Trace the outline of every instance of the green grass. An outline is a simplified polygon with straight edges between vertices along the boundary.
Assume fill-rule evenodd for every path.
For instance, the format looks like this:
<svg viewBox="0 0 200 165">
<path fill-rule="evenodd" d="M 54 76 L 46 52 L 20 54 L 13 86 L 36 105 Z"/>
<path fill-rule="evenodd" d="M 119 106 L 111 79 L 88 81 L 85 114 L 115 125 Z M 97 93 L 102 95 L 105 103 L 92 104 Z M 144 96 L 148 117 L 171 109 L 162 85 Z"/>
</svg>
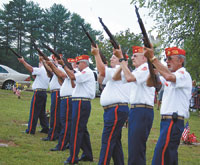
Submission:
<svg viewBox="0 0 200 165">
<path fill-rule="evenodd" d="M 0 144 L 2 141 L 8 143 L 10 147 L 0 147 L 0 165 L 10 165 L 17 164 L 21 165 L 28 164 L 43 164 L 52 165 L 63 164 L 63 163 L 69 155 L 69 150 L 61 152 L 50 152 L 49 149 L 54 147 L 58 142 L 44 142 L 39 139 L 46 136 L 46 134 L 42 134 L 38 132 L 41 129 L 39 125 L 34 136 L 32 135 L 23 134 L 21 131 L 23 131 L 28 127 L 23 125 L 27 123 L 29 115 L 30 102 L 32 97 L 32 92 L 22 92 L 21 99 L 19 99 L 10 91 L 0 90 Z M 103 128 L 103 110 L 99 103 L 99 98 L 97 98 L 92 101 L 92 109 L 90 117 L 88 124 L 88 128 L 90 133 L 91 140 L 94 158 L 94 162 L 92 163 L 85 162 L 85 163 L 80 162 L 79 164 L 89 164 L 94 165 L 98 163 L 99 155 L 101 144 L 101 136 Z M 196 165 L 200 164 L 200 146 L 190 145 L 180 145 L 179 150 L 179 165 Z M 150 134 L 147 144 L 147 149 L 146 153 L 147 165 L 150 165 L 152 159 L 155 146 L 159 135 L 160 119 L 159 111 L 155 110 L 153 127 Z M 198 140 L 200 141 L 200 117 L 198 116 L 198 112 L 191 114 L 189 121 L 190 128 L 192 133 L 196 135 Z M 122 142 L 125 160 L 125 164 L 127 164 L 128 154 L 128 128 L 123 128 Z M 50 96 L 48 93 L 47 108 L 48 110 L 50 106 Z"/>
</svg>

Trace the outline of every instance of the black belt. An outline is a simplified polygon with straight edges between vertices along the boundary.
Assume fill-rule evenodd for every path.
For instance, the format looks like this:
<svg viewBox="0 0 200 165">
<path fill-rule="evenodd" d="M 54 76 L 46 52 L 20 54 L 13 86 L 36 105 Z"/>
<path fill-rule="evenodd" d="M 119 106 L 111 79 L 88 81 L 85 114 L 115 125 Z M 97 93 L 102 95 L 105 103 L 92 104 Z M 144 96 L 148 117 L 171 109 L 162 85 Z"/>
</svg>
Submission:
<svg viewBox="0 0 200 165">
<path fill-rule="evenodd" d="M 172 116 L 170 115 L 161 115 L 161 119 L 165 120 L 166 119 L 172 119 Z M 177 119 L 182 120 L 184 120 L 184 117 L 182 116 L 178 116 Z"/>
<path fill-rule="evenodd" d="M 40 89 L 36 89 L 33 91 L 46 91 L 46 89 L 42 89 L 38 88 Z"/>
<path fill-rule="evenodd" d="M 118 106 L 128 106 L 128 103 L 115 103 L 117 104 L 106 105 L 108 106 L 103 106 L 104 109 L 112 108 Z"/>
<path fill-rule="evenodd" d="M 64 96 L 60 97 L 61 100 L 73 97 L 71 96 Z"/>
<path fill-rule="evenodd" d="M 131 104 L 131 108 L 137 108 L 141 107 L 142 108 L 146 108 L 153 109 L 153 106 L 148 105 L 144 104 Z"/>
<path fill-rule="evenodd" d="M 53 92 L 60 91 L 60 89 L 56 89 L 49 91 L 52 93 Z"/>
<path fill-rule="evenodd" d="M 92 99 L 86 98 L 72 98 L 72 101 L 81 101 L 79 100 L 84 101 L 90 101 Z"/>
</svg>

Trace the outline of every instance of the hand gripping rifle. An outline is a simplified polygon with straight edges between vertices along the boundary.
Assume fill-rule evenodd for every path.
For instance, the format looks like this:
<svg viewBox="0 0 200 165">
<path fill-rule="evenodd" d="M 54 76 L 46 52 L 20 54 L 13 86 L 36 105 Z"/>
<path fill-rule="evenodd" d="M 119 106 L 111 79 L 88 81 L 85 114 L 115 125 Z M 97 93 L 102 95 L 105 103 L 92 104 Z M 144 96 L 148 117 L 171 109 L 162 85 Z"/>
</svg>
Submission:
<svg viewBox="0 0 200 165">
<path fill-rule="evenodd" d="M 41 44 L 48 50 L 55 55 L 58 60 L 61 59 L 58 53 L 56 52 L 51 48 L 47 45 L 43 43 Z M 71 70 L 73 70 L 73 68 L 71 64 L 71 62 L 70 64 L 67 60 L 63 60 L 66 66 Z"/>
<path fill-rule="evenodd" d="M 150 41 L 147 34 L 142 20 L 138 11 L 138 9 L 135 5 L 135 10 L 138 20 L 139 25 L 142 32 L 143 38 L 143 42 L 145 47 L 149 48 L 151 47 L 150 45 Z M 159 91 L 161 87 L 161 84 L 159 83 L 159 79 L 154 72 L 154 68 L 152 63 L 151 63 L 149 59 L 147 59 L 147 61 L 151 77 L 153 84 L 156 89 L 156 91 Z"/>
<path fill-rule="evenodd" d="M 105 24 L 103 23 L 102 18 L 98 17 L 101 24 L 108 35 L 110 39 L 111 44 L 112 44 L 115 49 L 119 49 L 119 44 L 118 44 L 113 36 Z M 123 58 L 126 59 L 125 53 L 122 51 L 123 55 Z"/>
<path fill-rule="evenodd" d="M 94 41 L 91 37 L 89 33 L 88 33 L 82 23 L 81 25 L 83 30 L 87 36 L 90 41 L 92 45 L 92 46 L 96 48 L 96 45 Z M 107 64 L 107 62 L 106 57 L 101 53 L 103 52 L 99 51 L 100 56 L 103 63 L 106 64 Z"/>
</svg>

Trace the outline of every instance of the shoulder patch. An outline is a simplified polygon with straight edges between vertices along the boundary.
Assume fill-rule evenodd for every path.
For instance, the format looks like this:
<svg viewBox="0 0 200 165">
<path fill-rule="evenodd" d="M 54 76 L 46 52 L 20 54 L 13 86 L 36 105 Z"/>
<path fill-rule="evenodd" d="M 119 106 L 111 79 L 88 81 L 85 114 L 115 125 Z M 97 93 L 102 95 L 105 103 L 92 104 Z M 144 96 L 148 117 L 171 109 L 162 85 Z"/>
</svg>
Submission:
<svg viewBox="0 0 200 165">
<path fill-rule="evenodd" d="M 167 87 L 169 85 L 166 81 L 165 84 Z"/>
<path fill-rule="evenodd" d="M 184 74 L 184 71 L 179 71 L 179 73 Z"/>
<path fill-rule="evenodd" d="M 145 71 L 147 70 L 147 69 L 146 65 L 145 67 L 144 67 L 140 70 Z"/>
<path fill-rule="evenodd" d="M 84 74 L 87 72 L 85 71 L 80 72 L 83 74 Z"/>
</svg>

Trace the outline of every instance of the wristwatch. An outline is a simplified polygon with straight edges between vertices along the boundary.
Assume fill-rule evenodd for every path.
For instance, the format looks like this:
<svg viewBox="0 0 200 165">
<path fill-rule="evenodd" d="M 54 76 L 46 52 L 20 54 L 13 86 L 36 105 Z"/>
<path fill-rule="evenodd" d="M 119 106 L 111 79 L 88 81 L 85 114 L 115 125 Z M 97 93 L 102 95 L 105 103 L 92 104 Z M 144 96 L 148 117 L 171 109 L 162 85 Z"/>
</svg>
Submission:
<svg viewBox="0 0 200 165">
<path fill-rule="evenodd" d="M 121 58 L 120 57 L 119 62 L 126 61 L 128 60 L 125 58 Z"/>
</svg>

